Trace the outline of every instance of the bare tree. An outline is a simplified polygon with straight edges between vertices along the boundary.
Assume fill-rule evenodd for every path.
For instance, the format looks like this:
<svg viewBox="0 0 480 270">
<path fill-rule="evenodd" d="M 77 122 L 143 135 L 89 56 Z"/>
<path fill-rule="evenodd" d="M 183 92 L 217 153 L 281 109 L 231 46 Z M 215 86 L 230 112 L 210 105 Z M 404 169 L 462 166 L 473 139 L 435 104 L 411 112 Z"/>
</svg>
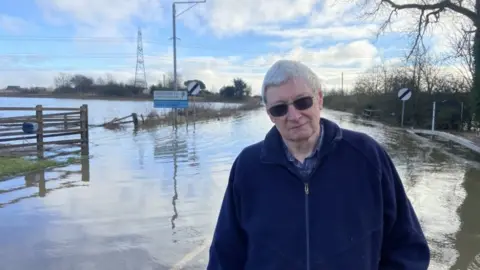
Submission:
<svg viewBox="0 0 480 270">
<path fill-rule="evenodd" d="M 59 74 L 59 75 L 54 78 L 54 83 L 56 88 L 69 87 L 71 87 L 71 80 L 72 76 L 68 74 L 62 73 Z"/>
<path fill-rule="evenodd" d="M 471 93 L 474 101 L 474 112 L 480 117 L 480 0 L 409 0 L 410 3 L 399 4 L 396 0 L 365 0 L 367 3 L 374 4 L 374 10 L 365 14 L 375 16 L 381 13 L 382 8 L 386 8 L 389 12 L 378 33 L 382 33 L 386 28 L 392 24 L 392 18 L 400 11 L 417 11 L 415 27 L 415 31 L 413 31 L 413 45 L 407 57 L 408 59 L 420 46 L 424 46 L 423 38 L 428 28 L 440 22 L 441 17 L 449 13 L 455 15 L 460 16 L 470 21 L 473 27 L 471 32 L 473 35 L 473 80 Z"/>
<path fill-rule="evenodd" d="M 358 94 L 373 95 L 387 92 L 388 83 L 387 78 L 387 71 L 385 63 L 380 64 L 376 65 L 366 71 L 366 73 L 359 76 L 355 82 L 353 89 L 354 93 Z"/>
<path fill-rule="evenodd" d="M 165 86 L 172 89 L 174 88 L 174 77 L 173 72 L 168 72 L 166 77 L 166 81 Z M 178 89 L 182 88 L 183 82 L 183 75 L 177 72 L 177 87 Z"/>
<path fill-rule="evenodd" d="M 411 61 L 411 69 L 412 79 L 414 83 L 414 87 L 413 91 L 423 91 L 429 94 L 433 93 L 436 86 L 436 81 L 440 79 L 441 75 L 440 69 L 438 66 L 439 59 L 435 59 L 432 54 L 427 47 L 421 46 L 416 48 L 412 55 L 408 56 L 405 60 L 407 63 Z"/>
<path fill-rule="evenodd" d="M 472 88 L 472 82 L 474 75 L 474 57 L 473 50 L 474 40 L 475 26 L 470 23 L 461 22 L 455 25 L 456 31 L 450 34 L 449 40 L 451 48 L 453 49 L 454 53 L 450 58 L 456 61 L 460 60 L 460 66 L 455 65 L 467 84 Z"/>
<path fill-rule="evenodd" d="M 95 84 L 98 85 L 106 85 L 106 82 L 104 78 L 100 77 L 99 77 L 95 80 Z"/>
</svg>

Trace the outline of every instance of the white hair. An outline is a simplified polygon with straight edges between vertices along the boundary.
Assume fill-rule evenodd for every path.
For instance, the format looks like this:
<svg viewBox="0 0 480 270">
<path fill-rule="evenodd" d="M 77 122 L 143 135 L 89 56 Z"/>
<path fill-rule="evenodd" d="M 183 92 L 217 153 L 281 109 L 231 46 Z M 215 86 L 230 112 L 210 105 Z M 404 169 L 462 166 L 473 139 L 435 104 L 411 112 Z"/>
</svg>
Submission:
<svg viewBox="0 0 480 270">
<path fill-rule="evenodd" d="M 308 87 L 312 89 L 314 95 L 316 95 L 320 89 L 321 90 L 322 84 L 320 78 L 308 67 L 304 64 L 300 62 L 292 60 L 277 60 L 269 69 L 265 75 L 262 86 L 261 93 L 263 102 L 266 103 L 266 91 L 269 87 L 274 86 L 279 86 L 287 82 L 291 79 L 296 78 L 301 78 L 306 82 Z"/>
</svg>

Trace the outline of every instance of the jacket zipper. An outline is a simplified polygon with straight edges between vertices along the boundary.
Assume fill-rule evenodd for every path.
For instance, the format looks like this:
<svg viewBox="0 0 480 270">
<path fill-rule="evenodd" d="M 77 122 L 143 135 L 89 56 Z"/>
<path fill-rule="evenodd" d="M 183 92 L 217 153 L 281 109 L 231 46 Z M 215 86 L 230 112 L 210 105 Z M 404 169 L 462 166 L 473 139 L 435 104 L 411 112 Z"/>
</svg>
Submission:
<svg viewBox="0 0 480 270">
<path fill-rule="evenodd" d="M 306 239 L 306 270 L 311 270 L 310 257 L 310 236 L 309 215 L 309 192 L 310 194 L 309 185 L 309 180 L 318 169 L 320 162 L 318 163 L 316 167 L 308 178 L 309 179 L 303 180 L 304 185 L 305 203 L 305 217 Z M 293 170 L 287 165 L 287 169 L 295 176 L 296 176 L 301 179 L 303 177 Z"/>
<path fill-rule="evenodd" d="M 304 183 L 305 187 L 305 214 L 306 234 L 306 270 L 310 270 L 310 237 L 309 218 L 309 184 L 310 183 L 306 182 Z"/>
<path fill-rule="evenodd" d="M 309 186 L 309 182 L 310 180 L 318 170 L 322 163 L 322 159 L 324 155 L 323 155 L 319 157 L 319 159 L 318 163 L 306 180 L 304 180 L 305 202 L 305 211 L 306 233 L 306 260 L 307 260 L 306 264 L 306 268 L 307 270 L 311 270 L 310 251 L 310 232 L 309 219 L 310 221 L 309 214 L 309 192 L 310 194 Z"/>
</svg>

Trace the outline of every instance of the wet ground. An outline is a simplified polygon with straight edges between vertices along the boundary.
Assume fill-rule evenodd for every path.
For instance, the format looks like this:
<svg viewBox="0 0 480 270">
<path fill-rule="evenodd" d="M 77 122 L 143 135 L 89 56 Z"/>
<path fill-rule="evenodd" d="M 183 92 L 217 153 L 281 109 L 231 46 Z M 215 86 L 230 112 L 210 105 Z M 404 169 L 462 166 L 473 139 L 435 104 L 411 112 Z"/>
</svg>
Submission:
<svg viewBox="0 0 480 270">
<path fill-rule="evenodd" d="M 82 164 L 27 175 L 0 182 L 0 258 L 2 270 L 43 269 L 205 269 L 208 247 L 232 161 L 245 146 L 262 139 L 271 125 L 263 111 L 247 113 L 243 116 L 205 123 L 175 130 L 169 127 L 135 133 L 130 129 L 112 131 L 99 128 L 90 130 L 92 158 Z M 427 235 L 432 251 L 431 269 L 471 270 L 480 268 L 480 165 L 477 159 L 461 149 L 453 149 L 413 137 L 397 129 L 360 122 L 345 114 L 326 110 L 324 116 L 338 123 L 343 127 L 365 132 L 383 144 L 392 157 Z M 131 107 L 123 103 L 114 102 L 102 105 L 89 100 L 92 113 L 118 106 L 117 117 L 149 104 L 132 103 Z M 97 115 L 91 123 L 102 118 Z"/>
</svg>

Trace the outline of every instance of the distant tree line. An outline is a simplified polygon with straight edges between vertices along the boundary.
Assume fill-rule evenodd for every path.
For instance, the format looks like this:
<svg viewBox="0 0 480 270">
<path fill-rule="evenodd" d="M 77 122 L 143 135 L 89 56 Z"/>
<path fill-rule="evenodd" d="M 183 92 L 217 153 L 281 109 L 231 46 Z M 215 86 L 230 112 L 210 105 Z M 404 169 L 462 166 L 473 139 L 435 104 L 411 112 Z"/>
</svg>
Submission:
<svg viewBox="0 0 480 270">
<path fill-rule="evenodd" d="M 159 90 L 174 90 L 174 84 L 173 76 L 168 73 L 164 80 L 150 86 L 148 90 L 134 86 L 133 80 L 126 83 L 117 82 L 111 75 L 107 75 L 106 78 L 98 78 L 96 79 L 80 74 L 69 75 L 71 74 L 60 73 L 55 79 L 55 86 L 54 93 L 65 94 L 72 94 L 91 95 L 124 97 L 147 96 L 152 96 L 154 91 Z M 180 74 L 177 77 L 177 90 L 185 90 L 191 81 L 199 81 L 201 92 L 197 95 L 206 99 L 217 100 L 243 100 L 251 97 L 251 87 L 242 78 L 234 78 L 231 85 L 223 86 L 218 93 L 207 90 L 204 82 L 200 80 L 183 80 Z"/>
<path fill-rule="evenodd" d="M 433 102 L 436 101 L 436 129 L 469 130 L 478 123 L 473 120 L 475 115 L 472 88 L 472 81 L 471 76 L 460 76 L 441 69 L 433 57 L 425 52 L 417 52 L 411 60 L 406 60 L 400 65 L 393 65 L 389 66 L 384 64 L 376 66 L 357 78 L 352 89 L 348 92 L 340 89 L 333 89 L 324 93 L 324 102 L 326 107 L 339 110 L 348 111 L 360 115 L 367 115 L 389 123 L 399 125 L 401 121 L 402 102 L 398 97 L 398 91 L 403 88 L 409 88 L 412 92 L 412 96 L 405 104 L 404 125 L 419 128 L 431 128 Z"/>
<path fill-rule="evenodd" d="M 468 104 L 467 116 L 475 120 L 460 124 L 479 124 L 480 118 L 480 1 L 474 1 L 468 4 L 463 1 L 438 0 L 434 1 L 413 1 L 385 0 L 367 0 L 368 3 L 361 8 L 361 14 L 366 18 L 374 18 L 382 21 L 378 34 L 386 33 L 394 24 L 393 16 L 407 17 L 412 20 L 407 34 L 411 39 L 410 49 L 406 58 L 411 60 L 409 64 L 415 68 L 408 73 L 417 98 L 412 102 L 408 102 L 415 115 L 408 118 L 415 123 L 424 118 L 418 115 L 418 110 L 424 110 L 419 106 L 424 104 L 419 100 L 430 99 L 434 96 L 435 100 L 443 102 L 443 98 L 447 98 L 453 104 L 448 107 L 453 107 L 454 100 Z M 425 71 L 436 65 L 431 62 L 426 65 L 424 59 L 428 49 L 424 38 L 435 29 L 443 31 L 447 40 L 441 44 L 450 46 L 448 51 L 442 50 L 440 62 L 452 66 L 452 64 L 458 67 L 460 63 L 467 76 L 464 81 L 458 81 L 458 77 L 454 78 L 431 77 L 431 71 Z M 447 117 L 453 117 L 443 109 L 448 105 L 442 104 L 439 110 Z M 448 17 L 452 16 L 456 17 L 454 21 L 449 21 Z M 447 80 L 449 85 L 440 85 Z M 443 122 L 442 126 L 450 126 Z M 443 95 L 440 99 L 439 94 Z"/>
<path fill-rule="evenodd" d="M 197 79 L 193 80 L 188 80 L 182 81 L 180 76 L 178 80 L 177 87 L 178 90 L 187 90 L 187 87 L 190 82 L 195 81 L 199 83 L 201 91 L 198 96 L 213 100 L 217 99 L 240 100 L 244 100 L 250 98 L 252 93 L 251 87 L 244 80 L 240 78 L 236 78 L 232 80 L 232 85 L 228 85 L 224 86 L 220 89 L 218 93 L 213 92 L 206 89 L 206 84 L 202 81 Z M 174 87 L 174 82 L 173 77 L 170 73 L 164 81 L 150 86 L 150 94 L 153 95 L 153 91 L 162 90 L 172 90 Z M 183 81 L 183 84 L 179 82 Z"/>
<path fill-rule="evenodd" d="M 94 79 L 85 75 L 79 74 L 69 75 L 71 74 L 60 73 L 54 80 L 55 88 L 53 93 L 66 94 L 93 95 L 102 96 L 130 97 L 142 95 L 144 90 L 140 87 L 135 87 L 133 82 L 127 83 L 122 83 L 115 81 L 111 75 L 107 75 L 106 78 L 101 78 Z"/>
<path fill-rule="evenodd" d="M 231 85 L 225 86 L 220 89 L 219 94 L 221 97 L 233 99 L 244 99 L 250 97 L 251 95 L 252 90 L 250 86 L 244 81 L 240 78 L 237 78 L 233 79 L 233 85 Z"/>
</svg>

